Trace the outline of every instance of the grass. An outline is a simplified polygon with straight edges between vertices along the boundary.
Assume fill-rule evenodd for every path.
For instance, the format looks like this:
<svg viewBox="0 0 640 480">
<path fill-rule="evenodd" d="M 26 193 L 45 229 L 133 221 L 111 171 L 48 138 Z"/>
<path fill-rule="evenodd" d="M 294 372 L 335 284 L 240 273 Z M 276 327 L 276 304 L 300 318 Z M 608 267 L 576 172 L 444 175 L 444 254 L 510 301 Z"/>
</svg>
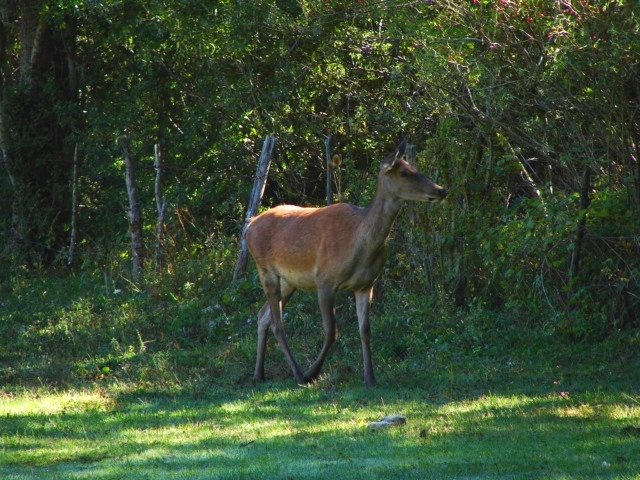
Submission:
<svg viewBox="0 0 640 480">
<path fill-rule="evenodd" d="M 191 285 L 206 285 L 207 280 L 171 277 L 172 285 L 158 284 L 145 291 L 132 289 L 113 294 L 103 286 L 101 276 L 82 276 L 61 278 L 11 278 L 0 287 L 0 479 L 299 479 L 328 478 L 369 479 L 638 478 L 640 467 L 640 377 L 639 336 L 631 331 L 599 342 L 569 342 L 537 331 L 531 319 L 485 312 L 433 313 L 421 296 L 387 292 L 387 300 L 374 304 L 374 359 L 380 386 L 368 390 L 361 386 L 359 341 L 352 299 L 343 296 L 338 304 L 342 335 L 329 358 L 322 377 L 313 386 L 297 387 L 272 336 L 266 360 L 268 382 L 257 386 L 249 382 L 255 353 L 255 323 L 249 321 L 260 304 L 260 289 L 249 281 L 239 288 L 196 288 Z M 289 306 L 288 337 L 302 364 L 317 350 L 321 334 L 314 297 L 301 296 Z M 407 415 L 407 425 L 372 432 L 367 424 L 389 414 Z"/>
<path fill-rule="evenodd" d="M 57 479 L 302 478 L 637 478 L 640 468 L 640 439 L 636 428 L 640 423 L 640 401 L 625 392 L 553 392 L 543 395 L 486 395 L 456 401 L 428 398 L 422 388 L 365 388 L 353 385 L 338 389 L 326 377 L 310 387 L 293 387 L 278 383 L 261 386 L 168 394 L 112 389 L 55 392 L 31 391 L 5 395 L 0 406 L 0 477 L 7 479 Z M 368 423 L 392 412 L 407 415 L 408 424 L 381 431 L 369 430 Z"/>
</svg>

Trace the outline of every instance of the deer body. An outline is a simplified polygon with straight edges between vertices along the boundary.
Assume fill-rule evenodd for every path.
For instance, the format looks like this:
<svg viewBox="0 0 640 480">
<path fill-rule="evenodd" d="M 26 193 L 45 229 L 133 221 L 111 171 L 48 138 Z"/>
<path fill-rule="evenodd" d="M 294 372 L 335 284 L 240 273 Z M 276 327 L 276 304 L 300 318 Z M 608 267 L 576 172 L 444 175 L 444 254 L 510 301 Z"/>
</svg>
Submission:
<svg viewBox="0 0 640 480">
<path fill-rule="evenodd" d="M 315 290 L 321 285 L 329 285 L 336 290 L 347 289 L 353 290 L 367 288 L 374 282 L 384 262 L 385 250 L 385 237 L 376 241 L 368 235 L 366 218 L 367 210 L 346 204 L 335 204 L 328 207 L 316 208 L 305 208 L 287 205 L 275 207 L 253 220 L 247 237 L 249 239 L 252 231 L 261 229 L 278 232 L 267 242 L 252 243 L 251 252 L 258 266 L 265 265 L 278 254 L 279 261 L 269 265 L 266 270 L 275 274 L 298 289 L 305 290 Z M 356 248 L 357 244 L 363 248 Z"/>
<path fill-rule="evenodd" d="M 246 231 L 247 244 L 256 263 L 267 301 L 258 314 L 258 345 L 254 381 L 264 381 L 264 358 L 267 332 L 270 326 L 286 357 L 297 382 L 302 384 L 315 379 L 319 374 L 327 354 L 338 336 L 334 308 L 335 295 L 338 290 L 352 290 L 355 295 L 363 355 L 364 379 L 367 385 L 375 385 L 370 350 L 370 330 L 369 313 L 374 283 L 381 272 L 387 255 L 386 242 L 403 200 L 436 201 L 447 196 L 444 189 L 422 175 L 402 158 L 407 140 L 401 143 L 393 154 L 381 163 L 376 193 L 369 207 L 365 208 L 341 203 L 319 208 L 306 208 L 287 205 L 275 207 L 252 219 Z M 295 289 L 316 290 L 325 333 L 325 338 L 320 354 L 304 374 L 293 357 L 285 338 L 282 317 L 282 310 Z"/>
</svg>

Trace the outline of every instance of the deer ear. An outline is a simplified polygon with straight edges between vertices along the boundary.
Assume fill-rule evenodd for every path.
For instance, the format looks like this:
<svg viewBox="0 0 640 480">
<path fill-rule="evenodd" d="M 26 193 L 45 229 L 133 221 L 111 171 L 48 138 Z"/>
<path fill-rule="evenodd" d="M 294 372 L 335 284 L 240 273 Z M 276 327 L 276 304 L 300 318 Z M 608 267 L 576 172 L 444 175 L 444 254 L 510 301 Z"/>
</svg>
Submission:
<svg viewBox="0 0 640 480">
<path fill-rule="evenodd" d="M 396 155 L 397 157 L 401 157 L 404 155 L 407 143 L 408 137 L 409 136 L 405 136 L 398 146 L 396 150 Z"/>
<path fill-rule="evenodd" d="M 382 161 L 381 165 L 381 169 L 387 174 L 394 166 L 397 159 L 402 158 L 405 152 L 407 141 L 406 135 L 397 147 L 393 153 Z"/>
<path fill-rule="evenodd" d="M 381 167 L 380 165 L 381 170 L 385 173 L 389 173 L 393 168 L 397 158 L 398 158 L 395 152 L 391 155 L 387 157 L 381 162 Z"/>
</svg>

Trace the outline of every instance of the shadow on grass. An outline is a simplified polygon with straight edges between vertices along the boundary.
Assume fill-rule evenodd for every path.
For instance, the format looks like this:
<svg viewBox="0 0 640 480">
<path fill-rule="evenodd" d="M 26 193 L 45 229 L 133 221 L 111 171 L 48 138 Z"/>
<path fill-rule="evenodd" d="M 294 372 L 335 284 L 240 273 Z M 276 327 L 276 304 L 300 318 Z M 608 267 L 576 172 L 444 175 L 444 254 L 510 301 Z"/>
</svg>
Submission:
<svg viewBox="0 0 640 480">
<path fill-rule="evenodd" d="M 337 391 L 320 384 L 296 389 L 273 385 L 212 392 L 205 395 L 181 394 L 173 396 L 141 392 L 114 393 L 90 402 L 67 400 L 49 411 L 20 414 L 7 409 L 0 425 L 1 450 L 0 477 L 13 479 L 42 478 L 155 478 L 540 478 L 633 478 L 640 469 L 640 439 L 625 427 L 640 424 L 640 405 L 630 396 L 604 392 L 536 396 L 514 395 L 490 395 L 458 401 L 430 401 L 422 389 L 347 388 Z M 367 423 L 389 413 L 405 413 L 409 420 L 407 425 L 383 431 L 370 431 Z"/>
</svg>

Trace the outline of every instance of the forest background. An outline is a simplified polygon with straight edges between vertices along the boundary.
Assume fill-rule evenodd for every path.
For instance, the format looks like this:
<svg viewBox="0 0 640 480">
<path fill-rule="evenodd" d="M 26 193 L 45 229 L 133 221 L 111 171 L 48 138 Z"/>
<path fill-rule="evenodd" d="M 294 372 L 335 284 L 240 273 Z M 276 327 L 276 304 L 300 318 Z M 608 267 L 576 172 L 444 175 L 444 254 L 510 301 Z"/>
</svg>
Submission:
<svg viewBox="0 0 640 480">
<path fill-rule="evenodd" d="M 378 164 L 406 132 L 417 149 L 417 168 L 451 192 L 439 206 L 414 204 L 401 213 L 392 235 L 389 260 L 377 287 L 373 322 L 375 358 L 389 368 L 423 368 L 415 358 L 531 351 L 548 342 L 587 347 L 606 340 L 620 362 L 638 352 L 640 317 L 640 8 L 636 2 L 572 0 L 274 1 L 125 0 L 109 2 L 85 1 L 5 0 L 0 7 L 0 374 L 3 384 L 59 384 L 117 378 L 152 380 L 250 374 L 253 359 L 255 314 L 263 299 L 253 264 L 239 281 L 231 282 L 242 225 L 264 136 L 278 138 L 262 207 L 285 203 L 321 206 L 325 201 L 325 139 L 331 134 L 343 164 L 334 172 L 336 200 L 365 206 L 374 193 Z M 129 139 L 142 215 L 144 261 L 140 274 L 133 273 L 122 136 Z M 301 296 L 291 310 L 290 327 L 317 343 L 321 331 L 314 299 Z M 158 244 L 154 156 L 158 144 L 165 167 L 162 183 L 166 205 Z M 347 372 L 359 368 L 358 344 L 354 337 L 335 353 Z M 346 298 L 338 307 L 340 319 L 355 318 L 354 307 Z M 289 376 L 280 354 L 268 375 Z M 164 351 L 181 352 L 159 366 Z"/>
</svg>

